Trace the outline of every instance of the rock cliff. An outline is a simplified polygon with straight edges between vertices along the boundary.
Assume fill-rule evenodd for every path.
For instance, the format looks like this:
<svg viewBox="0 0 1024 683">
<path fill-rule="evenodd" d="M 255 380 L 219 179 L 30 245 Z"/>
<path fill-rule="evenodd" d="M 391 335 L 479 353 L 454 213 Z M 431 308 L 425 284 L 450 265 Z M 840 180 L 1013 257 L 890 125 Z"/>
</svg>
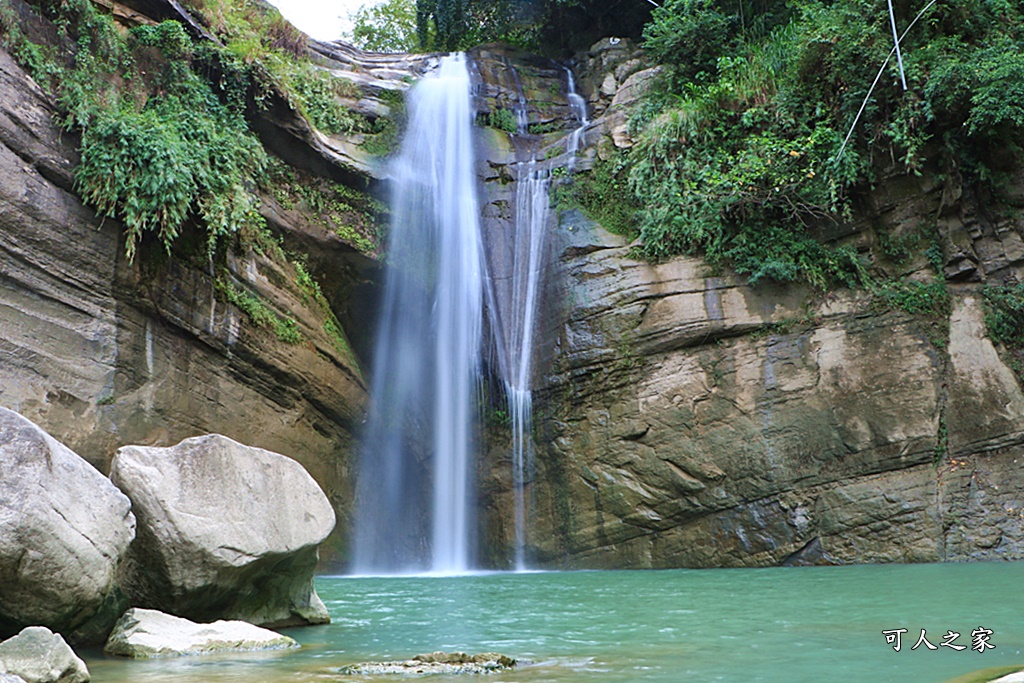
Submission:
<svg viewBox="0 0 1024 683">
<path fill-rule="evenodd" d="M 986 337 L 980 282 L 1016 282 L 1024 273 L 1024 221 L 1008 218 L 1024 204 L 1024 177 L 1001 206 L 990 204 L 951 178 L 889 174 L 864 196 L 856 221 L 830 228 L 832 240 L 854 245 L 879 272 L 925 282 L 935 273 L 921 254 L 896 266 L 882 252 L 880 240 L 934 219 L 944 255 L 943 272 L 951 301 L 947 315 L 913 315 L 869 292 L 836 291 L 825 294 L 798 286 L 756 285 L 687 257 L 655 265 L 631 258 L 630 244 L 572 210 L 562 214 L 555 233 L 548 321 L 551 338 L 547 373 L 536 379 L 535 432 L 537 455 L 529 546 L 539 565 L 551 567 L 694 567 L 873 562 L 919 562 L 1024 558 L 1024 394 L 1005 353 Z M 653 72 L 645 69 L 627 42 L 597 44 L 581 65 L 581 86 L 598 118 L 588 134 L 591 158 L 631 146 L 624 113 Z M 488 533 L 508 540 L 508 527 L 495 523 Z M 502 477 L 492 468 L 492 489 Z"/>
<path fill-rule="evenodd" d="M 312 293 L 299 268 L 278 249 L 233 246 L 222 264 L 214 265 L 188 247 L 188 234 L 170 255 L 146 242 L 133 264 L 125 256 L 122 227 L 115 219 L 102 220 L 75 195 L 76 137 L 55 127 L 55 104 L 4 49 L 0 53 L 0 405 L 29 417 L 104 472 L 117 448 L 126 444 L 171 445 L 187 437 L 217 432 L 254 446 L 289 454 L 302 463 L 327 493 L 342 520 L 348 516 L 353 431 L 362 419 L 367 389 L 345 330 L 331 324 L 334 315 L 352 329 L 351 311 L 340 296 L 362 283 L 369 260 L 338 235 L 265 196 L 262 211 L 287 248 L 311 254 L 308 263 L 312 271 L 331 259 L 323 287 L 332 304 Z M 279 143 L 286 130 L 318 140 L 315 132 L 272 107 L 266 113 L 266 147 Z M 342 177 L 371 181 L 359 167 L 329 155 L 327 147 L 308 153 L 306 165 L 315 171 L 332 168 Z M 283 323 L 295 334 L 281 335 L 267 321 Z"/>
<path fill-rule="evenodd" d="M 942 240 L 942 273 L 952 301 L 943 315 L 910 314 L 867 292 L 818 292 L 798 286 L 756 285 L 687 257 L 656 264 L 634 260 L 629 243 L 573 210 L 551 213 L 542 338 L 534 383 L 536 467 L 530 485 L 529 551 L 537 564 L 550 567 L 669 567 L 1022 558 L 1024 550 L 1024 396 L 1005 352 L 986 337 L 980 286 L 1024 276 L 1024 223 L 1009 216 L 1024 206 L 1024 178 L 998 207 L 952 178 L 888 174 L 864 197 L 857 221 L 830 227 L 827 239 L 855 245 L 875 269 L 924 282 L 933 275 L 921 253 L 900 264 L 885 259 L 883 237 L 905 233 L 924 219 L 934 223 Z M 186 249 L 169 256 L 147 244 L 133 264 L 125 256 L 120 224 L 99 218 L 74 195 L 75 138 L 53 125 L 54 104 L 5 51 L 0 52 L 0 404 L 29 417 L 101 469 L 123 444 L 168 445 L 209 431 L 296 458 L 316 478 L 338 513 L 338 534 L 348 534 L 353 443 L 368 400 L 359 364 L 371 326 L 377 247 L 298 207 L 283 193 L 265 192 L 261 212 L 288 252 L 301 253 L 326 294 L 327 308 L 303 286 L 296 265 L 270 250 L 236 247 L 218 268 Z M 517 183 L 511 165 L 534 154 L 557 167 L 573 124 L 563 66 L 488 46 L 474 52 L 482 82 L 477 98 L 481 124 L 524 101 L 532 135 L 516 141 L 493 126 L 479 129 L 485 219 L 492 246 L 511 230 Z M 278 96 L 250 120 L 265 146 L 309 182 L 329 182 L 375 191 L 384 170 L 359 137 L 318 132 Z M 628 41 L 603 40 L 573 64 L 592 119 L 576 171 L 632 145 L 627 124 L 628 109 L 655 75 Z M 396 94 L 431 63 L 431 57 L 380 56 L 313 42 L 310 49 L 321 66 L 356 86 L 346 95 L 349 108 L 370 120 L 391 116 Z M 485 555 L 494 566 L 507 565 L 513 532 L 507 435 L 499 418 L 488 430 L 489 453 L 480 466 Z M 104 2 L 127 23 L 180 15 L 177 2 Z M 247 295 L 301 334 L 297 344 L 256 323 L 240 303 Z"/>
</svg>

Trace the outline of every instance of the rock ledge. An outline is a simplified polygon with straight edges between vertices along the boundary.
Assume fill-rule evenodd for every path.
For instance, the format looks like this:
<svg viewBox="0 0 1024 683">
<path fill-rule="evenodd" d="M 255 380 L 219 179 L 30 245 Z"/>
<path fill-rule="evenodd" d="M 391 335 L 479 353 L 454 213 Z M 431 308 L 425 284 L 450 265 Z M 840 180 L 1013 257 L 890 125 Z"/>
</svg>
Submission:
<svg viewBox="0 0 1024 683">
<path fill-rule="evenodd" d="M 201 624 L 153 610 L 135 608 L 127 611 L 117 623 L 104 649 L 105 654 L 141 659 L 207 654 L 228 651 L 248 651 L 297 648 L 299 644 L 291 638 L 241 621 L 219 621 L 209 624 Z"/>
</svg>

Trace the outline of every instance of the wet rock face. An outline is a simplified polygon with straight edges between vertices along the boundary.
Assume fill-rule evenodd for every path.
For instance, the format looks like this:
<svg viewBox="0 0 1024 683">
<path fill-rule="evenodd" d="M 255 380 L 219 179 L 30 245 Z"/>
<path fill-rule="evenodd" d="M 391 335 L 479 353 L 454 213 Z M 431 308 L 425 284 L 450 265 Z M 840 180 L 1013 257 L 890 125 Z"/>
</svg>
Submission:
<svg viewBox="0 0 1024 683">
<path fill-rule="evenodd" d="M 317 563 L 317 547 L 333 530 L 336 517 L 326 497 L 315 482 L 297 462 L 279 454 L 245 446 L 220 435 L 190 438 L 171 448 L 124 447 L 119 450 L 111 466 L 111 480 L 130 497 L 140 527 L 119 578 L 133 605 L 156 609 L 194 620 L 235 619 L 270 627 L 325 623 L 331 619 L 313 587 L 313 572 Z"/>
<path fill-rule="evenodd" d="M 115 585 L 115 573 L 136 531 L 129 500 L 95 468 L 26 419 L 7 409 L 0 408 L 0 545 L 0 636 L 11 636 L 24 626 L 43 625 L 66 634 L 74 641 L 100 642 L 125 605 Z"/>
</svg>

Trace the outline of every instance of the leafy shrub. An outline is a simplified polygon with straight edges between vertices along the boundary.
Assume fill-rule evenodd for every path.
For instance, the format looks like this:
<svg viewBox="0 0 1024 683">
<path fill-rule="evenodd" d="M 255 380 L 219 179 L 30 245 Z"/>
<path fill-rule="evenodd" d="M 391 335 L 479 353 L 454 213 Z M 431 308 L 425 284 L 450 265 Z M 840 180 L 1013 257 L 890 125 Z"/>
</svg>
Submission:
<svg viewBox="0 0 1024 683">
<path fill-rule="evenodd" d="M 518 125 L 514 113 L 510 110 L 506 108 L 497 108 L 487 114 L 487 125 L 493 128 L 512 134 L 518 133 Z"/>
<path fill-rule="evenodd" d="M 950 312 L 951 304 L 950 296 L 944 280 L 939 277 L 926 282 L 914 281 L 893 281 L 881 283 L 875 286 L 875 296 L 888 307 L 897 310 L 916 315 L 924 315 L 939 318 L 947 318 Z"/>
<path fill-rule="evenodd" d="M 559 187 L 559 192 L 563 203 L 567 202 L 580 207 L 587 216 L 611 232 L 632 238 L 636 236 L 636 223 L 639 207 L 629 188 L 627 157 L 621 153 L 606 161 L 596 160 L 591 171 L 577 174 L 572 184 Z"/>
<path fill-rule="evenodd" d="M 1024 350 L 1024 282 L 1014 285 L 988 285 L 983 292 L 986 326 L 992 339 L 1010 348 Z"/>
<path fill-rule="evenodd" d="M 644 46 L 659 63 L 671 65 L 680 76 L 692 80 L 700 73 L 713 74 L 719 57 L 726 53 L 734 30 L 735 18 L 719 11 L 712 0 L 668 0 L 653 12 L 651 21 L 644 29 Z"/>
</svg>

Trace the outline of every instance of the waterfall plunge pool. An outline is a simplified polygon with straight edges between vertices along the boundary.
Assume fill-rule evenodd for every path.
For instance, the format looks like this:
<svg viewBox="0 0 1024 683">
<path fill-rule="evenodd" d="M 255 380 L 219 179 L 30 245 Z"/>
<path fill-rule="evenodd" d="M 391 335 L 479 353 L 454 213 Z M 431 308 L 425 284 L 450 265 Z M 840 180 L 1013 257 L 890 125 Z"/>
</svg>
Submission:
<svg viewBox="0 0 1024 683">
<path fill-rule="evenodd" d="M 331 625 L 285 631 L 304 645 L 300 650 L 271 653 L 243 653 L 130 662 L 85 652 L 94 681 L 101 683 L 233 683 L 420 680 L 416 677 L 342 677 L 336 669 L 355 662 L 403 659 L 431 651 L 500 652 L 534 664 L 491 676 L 430 676 L 429 682 L 480 681 L 531 683 L 729 682 L 812 683 L 938 683 L 982 668 L 1024 665 L 1024 563 L 979 563 L 975 564 L 894 565 L 806 568 L 502 573 L 449 577 L 319 577 L 316 585 L 334 620 Z M 972 650 L 971 631 L 988 628 L 995 649 Z M 886 641 L 883 630 L 907 628 L 898 653 Z M 962 634 L 953 644 L 967 646 L 961 652 L 941 645 L 948 630 Z M 914 646 L 923 628 L 936 651 Z"/>
</svg>

